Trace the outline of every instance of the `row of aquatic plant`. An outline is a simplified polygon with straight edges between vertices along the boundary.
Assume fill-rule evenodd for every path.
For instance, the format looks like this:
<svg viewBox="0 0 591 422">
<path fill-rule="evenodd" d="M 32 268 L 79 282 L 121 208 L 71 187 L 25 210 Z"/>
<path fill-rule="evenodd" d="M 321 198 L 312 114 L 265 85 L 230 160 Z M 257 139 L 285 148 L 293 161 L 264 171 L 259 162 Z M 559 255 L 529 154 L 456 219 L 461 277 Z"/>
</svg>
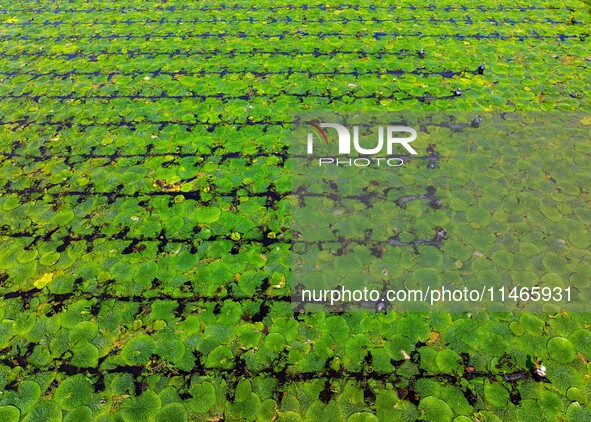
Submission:
<svg viewBox="0 0 591 422">
<path fill-rule="evenodd" d="M 114 4 L 73 1 L 54 3 L 11 1 L 0 7 L 0 385 L 0 420 L 7 421 L 345 420 L 590 420 L 591 324 L 588 314 L 554 313 L 295 313 L 291 301 L 290 131 L 293 113 L 310 111 L 459 111 L 467 118 L 497 112 L 588 111 L 588 13 L 581 2 L 516 4 L 485 1 L 478 5 L 447 1 L 433 5 L 361 1 L 353 4 L 130 2 Z M 524 146 L 521 138 L 478 138 L 473 131 L 446 136 L 445 129 L 435 145 L 421 144 L 419 154 L 390 185 L 384 208 L 387 230 L 374 236 L 384 240 L 397 236 L 387 258 L 392 279 L 427 280 L 466 278 L 481 282 L 499 278 L 584 288 L 589 276 L 589 144 L 567 139 Z M 447 238 L 437 246 L 411 246 L 415 239 L 432 239 L 441 226 Z M 429 200 L 400 199 L 429 194 Z"/>
</svg>

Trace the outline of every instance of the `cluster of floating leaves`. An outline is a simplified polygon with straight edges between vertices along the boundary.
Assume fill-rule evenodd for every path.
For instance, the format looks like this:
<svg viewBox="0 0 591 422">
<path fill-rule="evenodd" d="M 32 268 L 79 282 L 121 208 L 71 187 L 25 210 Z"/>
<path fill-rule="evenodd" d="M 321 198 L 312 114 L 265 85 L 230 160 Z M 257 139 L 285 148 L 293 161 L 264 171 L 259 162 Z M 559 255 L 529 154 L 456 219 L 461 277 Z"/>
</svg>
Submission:
<svg viewBox="0 0 591 422">
<path fill-rule="evenodd" d="M 10 2 L 2 6 L 0 40 L 0 193 L 0 421 L 216 420 L 472 420 L 590 419 L 591 321 L 585 314 L 317 314 L 294 314 L 289 300 L 290 183 L 286 170 L 291 112 L 319 109 L 330 111 L 470 110 L 475 111 L 588 110 L 588 12 L 576 2 L 519 6 L 509 2 L 417 4 L 362 1 L 354 4 L 224 3 L 127 2 L 120 5 L 74 1 L 57 4 Z M 437 190 L 443 209 L 418 230 L 431 235 L 433 226 L 450 226 L 444 250 L 415 255 L 412 249 L 401 251 L 406 270 L 454 258 L 452 263 L 478 261 L 470 270 L 491 277 L 493 265 L 509 265 L 515 249 L 548 277 L 582 286 L 589 268 L 589 212 L 580 205 L 587 199 L 588 174 L 572 175 L 590 157 L 588 145 L 577 145 L 569 163 L 550 174 L 543 173 L 548 149 L 531 150 L 532 157 L 498 156 L 490 149 L 460 175 L 456 145 L 438 145 L 441 162 L 421 174 L 424 182 L 438 172 Z M 532 189 L 503 196 L 504 204 L 533 210 L 526 242 L 510 236 L 511 210 L 496 206 L 504 175 L 528 170 L 535 158 Z M 418 221 L 428 204 L 413 200 L 404 211 Z M 425 189 L 401 179 L 407 196 L 423 194 Z M 473 191 L 457 196 L 443 184 L 449 182 Z M 550 244 L 539 241 L 545 232 L 556 235 Z M 493 237 L 493 229 L 505 236 L 500 242 Z M 482 146 L 468 145 L 466 156 Z M 477 239 L 471 246 L 461 239 Z"/>
</svg>

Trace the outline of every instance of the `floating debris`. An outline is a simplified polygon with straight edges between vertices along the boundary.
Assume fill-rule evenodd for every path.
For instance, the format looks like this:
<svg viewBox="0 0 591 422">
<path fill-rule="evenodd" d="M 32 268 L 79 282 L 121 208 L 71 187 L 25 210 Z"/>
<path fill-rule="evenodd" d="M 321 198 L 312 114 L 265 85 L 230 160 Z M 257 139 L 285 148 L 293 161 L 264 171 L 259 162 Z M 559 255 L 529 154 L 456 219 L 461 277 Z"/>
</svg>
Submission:
<svg viewBox="0 0 591 422">
<path fill-rule="evenodd" d="M 376 315 L 380 313 L 381 312 L 385 312 L 383 313 L 387 316 L 388 315 L 386 302 L 383 300 L 381 300 L 376 303 Z"/>
<path fill-rule="evenodd" d="M 546 367 L 542 365 L 539 368 L 535 369 L 534 373 L 540 377 L 543 378 L 545 378 L 547 374 L 546 373 Z"/>
</svg>

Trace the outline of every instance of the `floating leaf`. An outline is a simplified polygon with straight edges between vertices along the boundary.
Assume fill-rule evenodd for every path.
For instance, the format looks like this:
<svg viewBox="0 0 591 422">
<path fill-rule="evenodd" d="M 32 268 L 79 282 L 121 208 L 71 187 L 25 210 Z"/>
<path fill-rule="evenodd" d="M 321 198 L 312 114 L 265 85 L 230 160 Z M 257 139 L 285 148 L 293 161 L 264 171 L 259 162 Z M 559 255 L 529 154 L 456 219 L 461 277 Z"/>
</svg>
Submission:
<svg viewBox="0 0 591 422">
<path fill-rule="evenodd" d="M 92 410 L 87 406 L 82 406 L 77 408 L 76 408 L 67 412 L 62 422 L 91 422 L 94 420 Z"/>
<path fill-rule="evenodd" d="M 303 420 L 301 416 L 297 413 L 293 411 L 282 411 L 278 412 L 278 417 L 277 421 L 280 422 L 302 422 Z"/>
<path fill-rule="evenodd" d="M 573 345 L 568 339 L 560 337 L 553 337 L 548 341 L 547 346 L 550 357 L 554 360 L 559 363 L 567 363 L 572 362 L 575 357 L 576 353 L 575 347 Z"/>
<path fill-rule="evenodd" d="M 557 416 L 561 414 L 564 410 L 564 404 L 558 395 L 550 391 L 544 391 L 538 401 L 543 410 L 544 413 L 549 416 Z"/>
<path fill-rule="evenodd" d="M 265 337 L 264 347 L 274 352 L 274 353 L 278 353 L 284 350 L 286 342 L 285 338 L 281 334 L 277 333 L 271 333 Z"/>
<path fill-rule="evenodd" d="M 351 337 L 346 341 L 345 346 L 346 357 L 354 364 L 360 363 L 367 353 L 366 346 L 367 348 L 368 340 L 365 335 L 357 335 Z"/>
<path fill-rule="evenodd" d="M 452 421 L 454 415 L 453 412 L 447 403 L 435 397 L 430 396 L 422 399 L 419 404 L 419 409 L 423 414 L 422 419 L 430 421 L 436 421 L 443 422 Z"/>
<path fill-rule="evenodd" d="M 342 255 L 344 256 L 339 256 L 334 259 L 334 266 L 335 270 L 341 273 L 346 274 L 355 274 L 362 270 L 363 265 L 360 259 L 356 256 Z"/>
<path fill-rule="evenodd" d="M 272 333 L 280 333 L 284 337 L 287 342 L 293 342 L 297 338 L 298 330 L 298 326 L 297 322 L 292 319 L 284 317 L 279 317 L 273 321 L 273 325 L 270 327 L 269 332 Z"/>
<path fill-rule="evenodd" d="M 41 368 L 49 366 L 52 360 L 51 356 L 48 350 L 43 346 L 37 344 L 34 349 L 32 354 L 28 357 L 28 361 L 35 366 Z"/>
<path fill-rule="evenodd" d="M 41 396 L 41 389 L 38 383 L 30 380 L 25 380 L 19 384 L 17 392 L 11 391 L 5 392 L 2 402 L 3 405 L 12 405 L 18 408 L 22 415 L 26 413 L 37 403 Z"/>
<path fill-rule="evenodd" d="M 217 208 L 209 207 L 196 208 L 195 212 L 194 217 L 197 222 L 201 224 L 211 224 L 215 222 L 220 219 L 221 215 L 221 210 Z"/>
<path fill-rule="evenodd" d="M 8 405 L 4 406 L 0 406 L 0 420 L 7 422 L 18 422 L 20 418 L 20 412 L 18 408 L 14 406 Z"/>
<path fill-rule="evenodd" d="M 218 319 L 218 323 L 225 325 L 231 325 L 235 324 L 239 321 L 242 314 L 242 308 L 240 303 L 235 302 L 231 301 L 227 301 L 222 305 Z"/>
<path fill-rule="evenodd" d="M 65 410 L 71 410 L 77 407 L 87 404 L 91 398 L 93 393 L 93 389 L 89 381 L 81 374 L 65 378 L 59 385 L 55 392 L 54 397 L 55 400 L 60 407 Z"/>
<path fill-rule="evenodd" d="M 565 266 L 565 260 L 555 253 L 549 252 L 544 255 L 542 262 L 544 267 L 547 271 L 560 274 L 564 270 Z"/>
<path fill-rule="evenodd" d="M 80 343 L 72 348 L 73 357 L 70 363 L 74 366 L 81 368 L 93 368 L 98 366 L 99 352 L 96 346 L 92 344 L 86 343 Z"/>
<path fill-rule="evenodd" d="M 317 421 L 333 421 L 342 420 L 342 413 L 339 407 L 336 402 L 332 401 L 327 404 L 318 401 L 313 402 L 306 412 L 305 420 L 314 422 Z"/>
<path fill-rule="evenodd" d="M 575 403 L 571 403 L 567 409 L 566 414 L 567 420 L 570 422 L 588 422 L 591 418 L 591 409 L 582 406 L 576 402 Z"/>
<path fill-rule="evenodd" d="M 567 397 L 570 401 L 574 401 L 578 402 L 582 404 L 586 404 L 588 400 L 586 395 L 581 389 L 574 387 L 573 387 L 567 390 Z"/>
<path fill-rule="evenodd" d="M 208 412 L 216 402 L 216 391 L 214 385 L 208 382 L 203 382 L 201 383 L 192 383 L 189 391 L 193 399 L 190 399 L 187 404 L 192 411 L 200 414 Z"/>
<path fill-rule="evenodd" d="M 514 335 L 515 334 L 516 336 L 520 336 L 524 334 L 525 330 L 524 327 L 518 322 L 514 321 L 510 323 L 510 328 Z"/>
<path fill-rule="evenodd" d="M 155 342 L 149 335 L 141 334 L 132 338 L 123 348 L 121 355 L 127 365 L 143 365 L 147 363 L 151 356 L 156 346 Z"/>
<path fill-rule="evenodd" d="M 239 417 L 244 420 L 254 420 L 259 414 L 260 406 L 261 402 L 259 397 L 254 393 L 250 393 L 247 398 L 240 401 L 235 400 L 234 402 L 229 404 L 227 411 L 229 414 L 235 417 Z"/>
<path fill-rule="evenodd" d="M 53 280 L 53 273 L 45 273 L 45 274 L 36 280 L 35 280 L 33 284 L 35 288 L 42 289 L 50 282 Z"/>
<path fill-rule="evenodd" d="M 530 332 L 532 334 L 537 335 L 541 334 L 545 324 L 544 321 L 535 315 L 530 313 L 523 313 L 519 320 L 520 324 L 524 327 L 526 331 Z"/>
<path fill-rule="evenodd" d="M 460 414 L 467 415 L 472 413 L 474 409 L 470 404 L 466 398 L 464 392 L 460 388 L 453 386 L 445 386 L 442 391 L 440 398 L 448 404 L 455 414 Z"/>
<path fill-rule="evenodd" d="M 370 413 L 366 412 L 359 412 L 352 414 L 347 420 L 347 422 L 378 422 L 379 420 L 376 416 Z"/>
<path fill-rule="evenodd" d="M 61 255 L 57 252 L 48 252 L 41 255 L 39 261 L 42 265 L 49 266 L 51 266 L 55 264 L 59 259 Z"/>
<path fill-rule="evenodd" d="M 17 259 L 19 263 L 27 263 L 32 261 L 36 259 L 38 255 L 38 251 L 36 249 L 33 249 L 29 250 L 23 250 L 18 253 L 18 255 Z M 39 287 L 35 286 L 35 287 L 39 288 L 43 287 Z"/>
<path fill-rule="evenodd" d="M 154 421 L 157 413 L 161 406 L 161 401 L 159 396 L 152 391 L 148 390 L 139 396 L 134 398 L 128 399 L 121 405 L 121 416 L 125 422 L 146 421 Z"/>
<path fill-rule="evenodd" d="M 521 401 L 519 407 L 516 411 L 517 416 L 519 420 L 528 421 L 538 421 L 543 420 L 542 410 L 539 404 L 535 400 L 527 399 Z"/>
<path fill-rule="evenodd" d="M 574 346 L 576 350 L 588 357 L 591 357 L 591 332 L 586 329 L 579 329 L 572 332 L 568 338 Z"/>
<path fill-rule="evenodd" d="M 184 405 L 180 403 L 170 403 L 161 407 L 158 411 L 155 416 L 155 422 L 184 422 L 188 421 L 187 412 Z"/>
<path fill-rule="evenodd" d="M 580 387 L 583 381 L 582 374 L 570 365 L 559 364 L 552 360 L 544 363 L 546 370 L 546 376 L 561 394 L 565 394 L 568 389 L 572 387 Z"/>
<path fill-rule="evenodd" d="M 500 383 L 496 382 L 491 382 L 485 379 L 484 390 L 484 394 L 486 402 L 493 408 L 503 408 L 507 405 L 509 398 L 509 393 L 504 386 Z"/>
<path fill-rule="evenodd" d="M 68 338 L 69 342 L 76 344 L 77 343 L 90 342 L 95 339 L 98 333 L 98 327 L 96 323 L 89 321 L 84 321 L 77 324 L 70 330 Z"/>
<path fill-rule="evenodd" d="M 4 211 L 11 211 L 15 209 L 20 206 L 20 198 L 15 194 L 10 194 L 2 196 L 2 207 Z"/>
<path fill-rule="evenodd" d="M 460 364 L 462 360 L 458 354 L 452 350 L 448 349 L 445 349 L 438 352 L 436 356 L 436 363 L 440 371 L 447 374 L 452 374 L 456 373 L 460 368 Z"/>
<path fill-rule="evenodd" d="M 209 353 L 205 361 L 205 366 L 209 368 L 215 368 L 230 369 L 234 367 L 234 356 L 231 350 L 226 346 L 218 346 Z"/>
<path fill-rule="evenodd" d="M 62 412 L 59 407 L 55 402 L 48 400 L 42 400 L 27 414 L 23 420 L 23 422 L 35 422 L 39 421 L 50 422 L 62 422 Z"/>
</svg>

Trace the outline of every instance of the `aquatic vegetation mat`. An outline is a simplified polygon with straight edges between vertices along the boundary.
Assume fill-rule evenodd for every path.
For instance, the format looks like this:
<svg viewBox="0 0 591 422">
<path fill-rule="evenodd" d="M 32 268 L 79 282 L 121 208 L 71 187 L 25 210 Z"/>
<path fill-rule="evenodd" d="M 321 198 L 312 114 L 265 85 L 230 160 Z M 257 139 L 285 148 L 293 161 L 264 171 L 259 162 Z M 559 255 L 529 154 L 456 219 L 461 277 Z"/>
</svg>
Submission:
<svg viewBox="0 0 591 422">
<path fill-rule="evenodd" d="M 0 421 L 366 420 L 589 420 L 591 416 L 591 317 L 584 313 L 551 312 L 451 313 L 345 312 L 307 312 L 293 309 L 291 281 L 292 214 L 291 139 L 295 115 L 319 111 L 334 113 L 395 113 L 403 111 L 471 115 L 506 115 L 560 112 L 581 115 L 580 128 L 589 124 L 589 10 L 583 2 L 440 2 L 430 5 L 419 2 L 292 3 L 272 2 L 70 2 L 6 1 L 0 12 Z M 429 145 L 416 140 L 418 157 L 387 194 L 387 213 L 396 213 L 396 226 L 380 234 L 397 255 L 388 276 L 435 281 L 444 274 L 488 279 L 509 277 L 527 288 L 538 277 L 544 284 L 585 289 L 590 279 L 589 141 L 564 144 L 499 138 L 490 146 L 468 135 Z M 343 272 L 357 269 L 358 261 L 337 260 Z"/>
<path fill-rule="evenodd" d="M 585 161 L 571 159 L 580 150 L 587 150 L 591 119 L 588 113 L 540 112 L 524 113 L 391 113 L 379 114 L 349 113 L 299 116 L 293 130 L 290 169 L 292 180 L 292 298 L 297 310 L 366 311 L 444 311 L 449 312 L 512 311 L 587 311 L 590 292 L 587 274 L 591 267 L 585 257 L 589 241 L 587 212 L 589 207 L 583 195 L 591 168 Z M 571 189 L 562 189 L 554 176 L 567 182 Z M 577 225 L 581 230 L 572 234 L 567 227 Z M 523 143 L 537 146 L 525 153 Z"/>
</svg>

